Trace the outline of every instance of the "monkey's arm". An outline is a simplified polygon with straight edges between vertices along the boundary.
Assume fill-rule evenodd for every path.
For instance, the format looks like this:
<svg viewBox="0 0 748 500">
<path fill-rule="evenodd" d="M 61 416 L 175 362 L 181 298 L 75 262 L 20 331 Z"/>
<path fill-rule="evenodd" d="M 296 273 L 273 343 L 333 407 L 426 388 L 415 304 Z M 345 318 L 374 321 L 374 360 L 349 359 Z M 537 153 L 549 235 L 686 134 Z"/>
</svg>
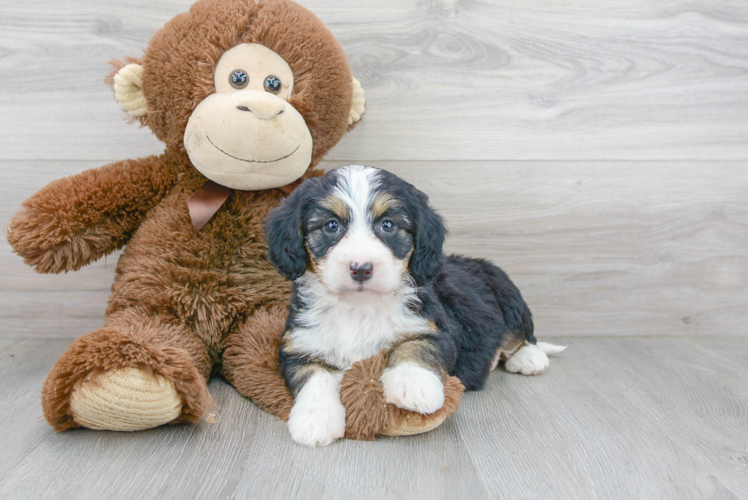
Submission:
<svg viewBox="0 0 748 500">
<path fill-rule="evenodd" d="M 151 208 L 158 204 L 176 182 L 180 168 L 155 155 L 139 159 L 120 161 L 52 182 L 23 202 L 21 210 L 13 216 L 7 229 L 7 239 L 16 252 L 39 273 L 59 273 L 78 269 L 123 246 Z"/>
</svg>

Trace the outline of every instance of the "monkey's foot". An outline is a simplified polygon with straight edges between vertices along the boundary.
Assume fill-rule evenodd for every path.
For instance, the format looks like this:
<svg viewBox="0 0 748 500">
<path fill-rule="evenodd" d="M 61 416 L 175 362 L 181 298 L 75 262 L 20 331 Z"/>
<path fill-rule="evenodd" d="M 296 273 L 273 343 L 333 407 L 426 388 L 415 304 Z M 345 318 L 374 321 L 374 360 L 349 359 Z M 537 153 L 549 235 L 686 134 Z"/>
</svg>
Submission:
<svg viewBox="0 0 748 500">
<path fill-rule="evenodd" d="M 180 416 L 183 403 L 172 382 L 156 374 L 150 375 L 136 368 L 121 368 L 104 374 L 92 381 L 85 380 L 72 393 L 70 401 L 70 409 L 73 419 L 78 425 L 94 430 L 137 431 L 156 427 L 171 422 Z"/>
</svg>

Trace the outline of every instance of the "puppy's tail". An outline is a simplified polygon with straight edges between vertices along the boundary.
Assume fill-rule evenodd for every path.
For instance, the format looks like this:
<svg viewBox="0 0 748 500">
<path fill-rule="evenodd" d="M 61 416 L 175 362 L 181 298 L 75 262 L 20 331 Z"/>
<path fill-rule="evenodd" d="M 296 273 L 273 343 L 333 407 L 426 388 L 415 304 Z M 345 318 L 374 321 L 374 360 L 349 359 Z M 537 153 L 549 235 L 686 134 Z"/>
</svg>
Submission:
<svg viewBox="0 0 748 500">
<path fill-rule="evenodd" d="M 565 350 L 567 346 L 556 345 L 544 342 L 538 341 L 535 345 L 546 354 L 549 355 L 554 355 L 559 353 Z"/>
</svg>

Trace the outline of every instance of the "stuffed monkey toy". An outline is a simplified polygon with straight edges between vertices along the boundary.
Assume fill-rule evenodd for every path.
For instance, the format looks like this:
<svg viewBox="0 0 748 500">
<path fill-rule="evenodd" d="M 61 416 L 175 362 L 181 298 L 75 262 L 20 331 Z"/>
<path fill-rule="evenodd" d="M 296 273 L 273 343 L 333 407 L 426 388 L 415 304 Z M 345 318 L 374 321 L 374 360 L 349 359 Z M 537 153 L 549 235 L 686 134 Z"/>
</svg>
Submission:
<svg viewBox="0 0 748 500">
<path fill-rule="evenodd" d="M 278 371 L 278 347 L 287 314 L 290 286 L 269 264 L 263 230 L 266 214 L 304 178 L 314 174 L 313 168 L 364 113 L 363 91 L 352 75 L 342 48 L 327 28 L 310 11 L 288 0 L 201 0 L 156 32 L 142 58 L 113 62 L 115 70 L 110 79 L 117 101 L 133 120 L 149 128 L 167 147 L 162 155 L 121 161 L 53 182 L 25 201 L 10 223 L 6 236 L 16 252 L 39 273 L 72 272 L 126 245 L 119 261 L 103 327 L 78 338 L 54 365 L 42 388 L 42 405 L 47 422 L 57 431 L 78 427 L 103 430 L 136 431 L 171 423 L 198 422 L 212 405 L 207 383 L 210 375 L 220 375 L 262 408 L 286 420 L 293 401 Z M 424 432 L 438 426 L 459 404 L 463 386 L 453 377 L 445 381 L 446 404 L 437 414 L 425 415 L 404 411 L 384 402 L 379 381 L 387 353 L 357 364 L 342 382 L 341 395 L 347 410 L 347 436 L 372 440 L 376 434 L 402 435 Z"/>
</svg>

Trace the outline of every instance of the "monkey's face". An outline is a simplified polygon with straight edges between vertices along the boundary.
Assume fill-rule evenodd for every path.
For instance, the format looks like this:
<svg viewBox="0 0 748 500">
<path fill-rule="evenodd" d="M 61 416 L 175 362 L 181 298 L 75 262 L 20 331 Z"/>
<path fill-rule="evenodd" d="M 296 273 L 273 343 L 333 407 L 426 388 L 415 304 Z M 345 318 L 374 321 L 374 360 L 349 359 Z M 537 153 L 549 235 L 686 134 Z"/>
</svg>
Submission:
<svg viewBox="0 0 748 500">
<path fill-rule="evenodd" d="M 194 167 L 209 179 L 227 187 L 249 191 L 282 187 L 296 181 L 321 159 L 361 118 L 365 110 L 363 90 L 351 73 L 344 51 L 332 34 L 313 13 L 291 0 L 197 0 L 188 11 L 179 15 L 155 33 L 141 60 L 131 58 L 113 62 L 116 70 L 111 76 L 115 98 L 125 112 L 146 126 L 173 151 L 187 153 Z"/>
<path fill-rule="evenodd" d="M 192 163 L 203 175 L 217 183 L 234 189 L 255 190 L 281 187 L 291 183 L 303 175 L 311 163 L 313 145 L 312 136 L 302 116 L 287 100 L 292 96 L 294 80 L 292 70 L 285 60 L 275 52 L 258 43 L 245 43 L 234 47 L 224 53 L 217 64 L 214 77 L 216 91 L 200 102 L 189 118 L 184 135 L 184 145 Z"/>
</svg>

